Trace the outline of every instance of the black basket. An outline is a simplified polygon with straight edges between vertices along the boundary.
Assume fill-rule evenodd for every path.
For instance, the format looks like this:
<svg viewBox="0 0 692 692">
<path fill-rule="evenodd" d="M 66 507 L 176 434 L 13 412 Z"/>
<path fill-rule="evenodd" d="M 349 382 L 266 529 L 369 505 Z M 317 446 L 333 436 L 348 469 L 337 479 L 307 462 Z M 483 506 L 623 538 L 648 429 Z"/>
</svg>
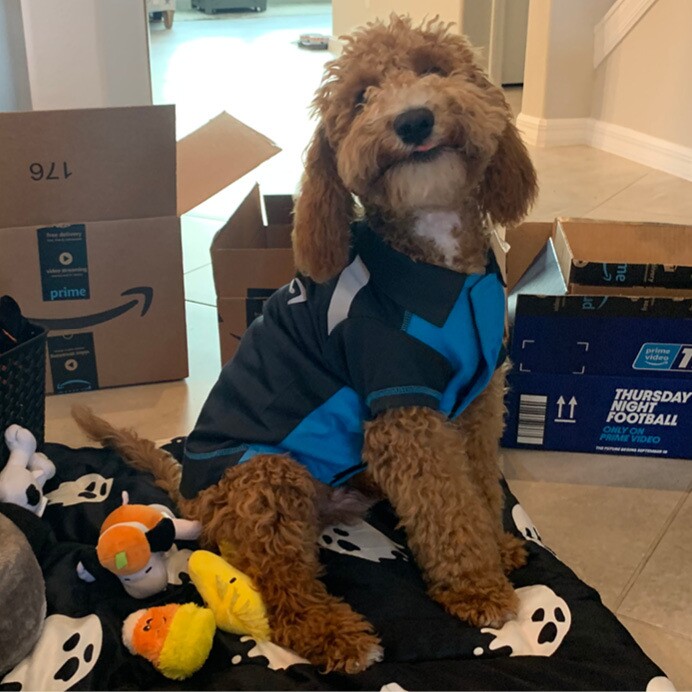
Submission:
<svg viewBox="0 0 692 692">
<path fill-rule="evenodd" d="M 46 330 L 34 324 L 32 328 L 33 336 L 18 346 L 0 355 L 0 467 L 4 466 L 9 454 L 4 439 L 4 431 L 10 425 L 16 423 L 30 430 L 36 438 L 39 446 L 43 444 L 45 431 L 45 390 L 46 362 L 45 358 Z"/>
</svg>

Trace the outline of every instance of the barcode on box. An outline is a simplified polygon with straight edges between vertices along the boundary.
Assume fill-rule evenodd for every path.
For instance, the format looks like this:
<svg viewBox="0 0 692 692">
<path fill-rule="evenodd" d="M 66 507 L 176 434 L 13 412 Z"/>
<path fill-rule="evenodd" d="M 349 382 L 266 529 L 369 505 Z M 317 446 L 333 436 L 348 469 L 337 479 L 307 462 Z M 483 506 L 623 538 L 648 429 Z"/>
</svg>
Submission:
<svg viewBox="0 0 692 692">
<path fill-rule="evenodd" d="M 545 424 L 547 412 L 547 405 L 548 397 L 541 395 L 530 395 L 520 394 L 517 439 L 517 443 L 538 446 L 543 446 L 544 440 Z"/>
</svg>

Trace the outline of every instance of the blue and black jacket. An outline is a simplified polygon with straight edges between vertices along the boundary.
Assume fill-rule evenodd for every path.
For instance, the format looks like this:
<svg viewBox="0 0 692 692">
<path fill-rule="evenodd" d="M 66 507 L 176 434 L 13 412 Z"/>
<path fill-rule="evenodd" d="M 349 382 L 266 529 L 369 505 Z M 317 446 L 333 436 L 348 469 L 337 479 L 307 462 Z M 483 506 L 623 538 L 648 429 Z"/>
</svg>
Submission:
<svg viewBox="0 0 692 692">
<path fill-rule="evenodd" d="M 318 480 L 337 486 L 362 469 L 363 423 L 388 408 L 424 405 L 454 418 L 460 414 L 486 386 L 504 357 L 503 343 L 505 303 L 503 283 L 493 256 L 485 274 L 462 274 L 442 267 L 414 261 L 389 246 L 363 221 L 352 225 L 352 252 L 349 265 L 335 278 L 321 285 L 301 275 L 267 299 L 262 315 L 250 325 L 234 358 L 225 365 L 202 410 L 197 423 L 185 446 L 181 491 L 187 499 L 220 480 L 226 468 L 264 453 L 288 454 L 305 465 Z"/>
</svg>

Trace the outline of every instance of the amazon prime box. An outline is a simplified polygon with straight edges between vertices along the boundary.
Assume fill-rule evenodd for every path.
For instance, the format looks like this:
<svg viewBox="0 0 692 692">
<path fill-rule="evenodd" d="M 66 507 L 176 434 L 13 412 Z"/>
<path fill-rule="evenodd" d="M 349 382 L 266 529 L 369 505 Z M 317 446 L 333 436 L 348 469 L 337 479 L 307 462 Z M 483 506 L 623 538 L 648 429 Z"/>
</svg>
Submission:
<svg viewBox="0 0 692 692">
<path fill-rule="evenodd" d="M 692 458 L 692 226 L 559 219 L 553 224 L 527 224 L 507 232 L 508 249 L 505 259 L 512 327 L 509 353 L 513 364 L 506 403 L 508 414 L 503 444 L 509 447 L 649 456 Z"/>
<path fill-rule="evenodd" d="M 11 294 L 22 306 L 29 319 L 48 328 L 47 391 L 61 393 L 185 378 L 188 372 L 182 257 L 179 217 L 254 168 L 264 159 L 257 156 L 257 141 L 263 145 L 264 158 L 278 151 L 268 140 L 224 113 L 176 143 L 174 106 L 143 107 L 0 113 L 0 294 Z"/>
</svg>

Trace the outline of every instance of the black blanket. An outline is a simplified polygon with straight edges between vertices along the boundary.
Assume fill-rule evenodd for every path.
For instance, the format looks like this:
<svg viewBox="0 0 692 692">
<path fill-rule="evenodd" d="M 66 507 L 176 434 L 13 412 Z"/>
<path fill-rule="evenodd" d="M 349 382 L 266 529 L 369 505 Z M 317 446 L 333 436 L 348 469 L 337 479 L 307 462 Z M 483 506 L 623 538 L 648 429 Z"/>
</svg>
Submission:
<svg viewBox="0 0 692 692">
<path fill-rule="evenodd" d="M 326 584 L 332 593 L 342 596 L 373 623 L 384 642 L 385 660 L 356 676 L 324 674 L 281 647 L 217 631 L 212 651 L 204 667 L 190 679 L 178 683 L 161 676 L 146 659 L 132 656 L 120 641 L 123 618 L 139 608 L 166 603 L 202 602 L 185 571 L 188 550 L 196 546 L 180 543 L 170 566 L 167 591 L 144 601 L 128 597 L 115 577 L 90 584 L 79 579 L 75 566 L 93 550 L 104 517 L 121 504 L 122 491 L 128 491 L 132 503 L 173 505 L 163 492 L 154 486 L 152 479 L 126 466 L 117 455 L 109 451 L 49 444 L 44 450 L 57 466 L 57 475 L 44 487 L 50 501 L 42 520 L 53 530 L 38 556 L 46 579 L 48 613 L 43 633 L 31 656 L 3 678 L 0 690 L 131 689 L 338 689 L 355 690 L 606 689 L 655 690 L 674 689 L 660 669 L 645 656 L 626 630 L 602 604 L 598 594 L 574 575 L 541 541 L 538 531 L 507 488 L 505 527 L 528 538 L 529 564 L 510 575 L 522 602 L 518 619 L 499 630 L 475 629 L 450 616 L 426 595 L 423 580 L 406 546 L 406 538 L 390 506 L 383 502 L 375 506 L 360 526 L 329 528 L 321 539 Z M 174 454 L 180 451 L 179 439 L 169 446 Z"/>
</svg>

